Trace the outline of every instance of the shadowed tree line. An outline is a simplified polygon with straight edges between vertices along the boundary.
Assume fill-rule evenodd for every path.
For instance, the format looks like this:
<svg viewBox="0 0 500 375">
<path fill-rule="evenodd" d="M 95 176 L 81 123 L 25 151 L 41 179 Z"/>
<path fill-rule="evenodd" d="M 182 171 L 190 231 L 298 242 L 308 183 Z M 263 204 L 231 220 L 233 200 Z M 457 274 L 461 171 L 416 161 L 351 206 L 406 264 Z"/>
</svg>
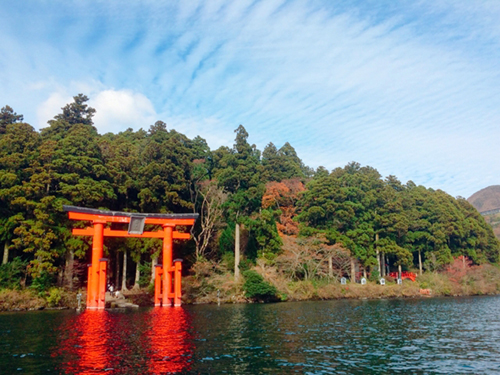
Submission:
<svg viewBox="0 0 500 375">
<path fill-rule="evenodd" d="M 235 129 L 235 145 L 211 150 L 204 139 L 198 136 L 191 139 L 158 121 L 147 130 L 126 130 L 117 134 L 99 134 L 91 121 L 96 111 L 87 105 L 88 98 L 80 94 L 48 123 L 47 127 L 38 132 L 8 106 L 2 108 L 0 114 L 0 242 L 3 252 L 0 280 L 5 287 L 9 275 L 15 275 L 24 283 L 80 287 L 86 276 L 86 266 L 90 256 L 90 238 L 71 236 L 71 228 L 78 224 L 69 221 L 62 207 L 68 205 L 132 212 L 177 213 L 199 212 L 200 217 L 192 231 L 194 241 L 175 243 L 176 256 L 185 258 L 189 266 L 197 262 L 241 259 L 234 272 L 247 269 L 259 259 L 295 279 L 338 276 L 360 272 L 382 275 L 391 267 L 440 270 L 462 254 L 476 264 L 498 262 L 499 244 L 481 215 L 463 198 L 454 198 L 442 191 L 429 189 L 410 182 L 403 184 L 393 175 L 384 179 L 374 168 L 353 163 L 330 172 L 321 167 L 315 171 L 304 165 L 288 142 L 279 149 L 270 142 L 262 152 L 248 142 L 248 133 L 242 125 Z M 161 249 L 161 240 L 124 239 L 106 238 L 105 251 L 110 261 L 110 282 L 119 287 L 149 284 L 153 267 Z"/>
</svg>

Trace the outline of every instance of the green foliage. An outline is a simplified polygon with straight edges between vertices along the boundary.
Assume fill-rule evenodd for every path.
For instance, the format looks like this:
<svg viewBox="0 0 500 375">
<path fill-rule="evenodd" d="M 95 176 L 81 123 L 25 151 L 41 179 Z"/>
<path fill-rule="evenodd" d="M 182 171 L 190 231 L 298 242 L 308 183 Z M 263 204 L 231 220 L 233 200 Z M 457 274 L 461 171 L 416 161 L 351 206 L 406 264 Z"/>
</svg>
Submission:
<svg viewBox="0 0 500 375">
<path fill-rule="evenodd" d="M 297 204 L 299 211 L 298 219 L 301 223 L 301 234 L 309 236 L 316 230 L 325 231 L 327 237 L 333 242 L 339 243 L 344 247 L 367 268 L 374 268 L 376 261 L 375 255 L 376 249 L 385 254 L 390 264 L 411 267 L 418 258 L 418 252 L 422 255 L 424 267 L 429 270 L 441 270 L 457 256 L 465 255 L 478 264 L 498 261 L 500 247 L 491 230 L 473 207 L 465 200 L 461 198 L 456 199 L 439 190 L 427 189 L 410 181 L 405 185 L 398 181 L 396 177 L 388 176 L 384 181 L 375 169 L 368 167 L 362 167 L 356 163 L 351 163 L 342 169 L 338 168 L 330 173 L 323 169 L 318 171 Z"/>
<path fill-rule="evenodd" d="M 281 251 L 282 241 L 278 233 L 276 225 L 275 216 L 277 213 L 270 210 L 263 210 L 258 214 L 247 220 L 246 223 L 250 230 L 250 234 L 255 239 L 257 246 L 258 256 L 265 258 L 272 258 Z"/>
<path fill-rule="evenodd" d="M 209 234 L 197 238 L 207 239 L 203 254 L 210 261 L 222 260 L 230 271 L 234 266 L 235 223 L 241 227 L 242 271 L 259 256 L 274 266 L 282 254 L 283 240 L 280 234 L 298 234 L 304 238 L 323 237 L 325 248 L 336 244 L 373 274 L 377 264 L 376 253 L 380 251 L 391 266 L 416 267 L 420 254 L 425 270 L 443 270 L 456 257 L 464 255 L 475 264 L 500 263 L 500 245 L 484 218 L 463 198 L 456 199 L 441 191 L 418 186 L 410 181 L 404 185 L 394 175 L 383 178 L 374 168 L 353 162 L 330 172 L 321 166 L 314 172 L 303 164 L 293 147 L 287 142 L 279 149 L 270 142 L 262 153 L 249 142 L 249 134 L 241 124 L 236 130 L 234 145 L 212 151 L 201 137 L 190 139 L 158 120 L 146 130 L 128 129 L 117 134 L 99 135 L 93 124 L 94 109 L 88 106 L 88 98 L 80 93 L 48 122 L 48 126 L 38 132 L 7 105 L 0 110 L 0 244 L 10 252 L 10 258 L 20 255 L 29 262 L 28 271 L 33 280 L 32 288 L 44 294 L 56 280 L 55 276 L 64 272 L 67 260 L 74 255 L 84 262 L 89 253 L 90 239 L 73 237 L 70 229 L 76 225 L 70 222 L 62 208 L 64 204 L 132 212 L 172 213 L 201 212 L 200 186 L 209 181 L 224 198 L 218 201 L 217 218 Z M 150 272 L 148 263 L 161 252 L 161 239 L 114 239 L 106 240 L 106 255 L 116 269 L 116 254 L 127 250 L 133 262 L 142 262 L 140 285 L 148 285 Z M 303 259 L 297 259 L 304 275 L 316 275 L 313 265 L 325 262 L 323 249 L 312 263 L 306 260 L 316 245 L 299 246 Z M 25 268 L 16 260 L 0 268 L 1 284 L 17 284 Z M 176 256 L 196 258 L 194 245 L 180 241 L 175 246 Z M 291 192 L 289 183 L 295 179 L 302 187 Z M 199 237 L 204 229 L 198 221 L 193 231 Z M 276 184 L 274 193 L 266 194 L 266 184 Z M 159 230 L 152 225 L 148 230 Z"/>
<path fill-rule="evenodd" d="M 190 180 L 191 162 L 194 156 L 187 137 L 173 130 L 169 132 L 163 122 L 159 121 L 149 129 L 149 136 L 145 139 L 144 146 L 140 154 L 141 166 L 138 171 L 140 178 L 140 190 L 137 195 L 140 209 L 145 212 L 172 212 L 185 212 L 192 208 L 192 203 L 190 199 Z"/>
<path fill-rule="evenodd" d="M 48 122 L 50 126 L 48 128 L 42 129 L 42 136 L 47 137 L 53 137 L 57 138 L 65 132 L 67 132 L 73 125 L 80 124 L 92 126 L 93 124 L 92 118 L 96 111 L 87 105 L 88 97 L 82 94 L 73 97 L 73 102 L 62 108 L 62 113 L 55 116 L 54 119 Z"/>
<path fill-rule="evenodd" d="M 151 262 L 144 262 L 139 265 L 140 274 L 139 281 L 139 285 L 142 289 L 150 285 L 151 281 Z"/>
<path fill-rule="evenodd" d="M 234 251 L 234 235 L 235 227 L 234 223 L 228 223 L 227 227 L 220 233 L 219 240 L 219 248 L 221 253 L 224 254 L 229 253 L 233 253 Z"/>
<path fill-rule="evenodd" d="M 273 143 L 269 143 L 265 148 L 262 154 L 262 162 L 263 170 L 262 174 L 265 181 L 280 181 L 297 177 L 302 178 L 306 177 L 307 170 L 300 159 L 297 155 L 295 149 L 287 142 L 278 150 Z"/>
<path fill-rule="evenodd" d="M 264 280 L 262 276 L 255 271 L 251 270 L 248 270 L 242 273 L 245 279 L 245 282 L 243 286 L 243 290 L 245 291 L 245 297 L 258 301 L 262 301 L 266 302 L 275 301 L 277 298 L 278 291 L 275 287 Z"/>
<path fill-rule="evenodd" d="M 234 253 L 232 250 L 231 252 L 227 252 L 223 253 L 221 258 L 222 262 L 222 263 L 228 270 L 232 270 L 234 269 L 235 259 Z M 240 262 L 240 270 L 241 268 L 241 260 Z"/>
<path fill-rule="evenodd" d="M 239 268 L 241 272 L 244 272 L 250 269 L 255 265 L 253 261 L 250 259 L 245 258 L 241 259 L 239 264 Z M 234 263 L 233 264 L 234 266 Z"/>
<path fill-rule="evenodd" d="M 241 217 L 247 217 L 260 208 L 263 194 L 265 190 L 264 184 L 261 180 L 262 167 L 260 161 L 260 152 L 256 149 L 255 145 L 251 145 L 247 142 L 248 134 L 241 124 L 235 131 L 236 135 L 234 147 L 230 149 L 222 147 L 215 151 L 213 156 L 214 162 L 214 176 L 217 180 L 219 184 L 229 195 L 225 205 L 227 218 L 231 221 L 236 222 L 241 222 Z"/>
<path fill-rule="evenodd" d="M 49 306 L 50 307 L 54 307 L 58 306 L 62 298 L 62 294 L 60 289 L 55 287 L 49 289 L 48 294 L 46 297 L 47 302 Z"/>
<path fill-rule="evenodd" d="M 369 281 L 376 282 L 380 279 L 380 275 L 378 270 L 374 269 L 375 270 L 372 270 L 369 276 Z"/>
<path fill-rule="evenodd" d="M 39 296 L 44 296 L 46 292 L 50 289 L 54 282 L 54 276 L 51 274 L 47 272 L 42 272 L 33 278 L 30 288 L 37 292 Z"/>
<path fill-rule="evenodd" d="M 23 121 L 23 115 L 17 115 L 10 106 L 7 105 L 0 110 L 0 134 L 4 134 L 8 125 Z"/>
<path fill-rule="evenodd" d="M 0 265 L 0 288 L 15 289 L 21 289 L 21 282 L 26 276 L 26 270 L 27 262 L 20 259 L 20 257 L 15 257 L 12 261 L 2 265 Z"/>
</svg>

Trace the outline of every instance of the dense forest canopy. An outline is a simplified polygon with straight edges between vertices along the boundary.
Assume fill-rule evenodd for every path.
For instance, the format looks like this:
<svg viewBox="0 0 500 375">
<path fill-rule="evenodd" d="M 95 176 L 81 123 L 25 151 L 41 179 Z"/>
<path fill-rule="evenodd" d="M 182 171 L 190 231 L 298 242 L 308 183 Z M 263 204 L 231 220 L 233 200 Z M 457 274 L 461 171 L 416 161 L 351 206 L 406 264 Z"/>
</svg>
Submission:
<svg viewBox="0 0 500 375">
<path fill-rule="evenodd" d="M 68 205 L 133 212 L 200 212 L 200 217 L 193 231 L 194 242 L 176 244 L 175 252 L 192 263 L 204 259 L 221 259 L 233 253 L 235 225 L 242 228 L 241 240 L 244 263 L 263 258 L 279 267 L 287 267 L 297 277 L 310 277 L 321 274 L 306 259 L 335 254 L 338 262 L 343 256 L 356 262 L 360 270 L 383 273 L 385 265 L 438 270 L 463 254 L 475 263 L 498 263 L 500 246 L 491 229 L 477 211 L 463 198 L 454 198 L 442 191 L 418 186 L 410 181 L 403 185 L 395 176 L 382 177 L 376 169 L 353 162 L 329 172 L 323 167 L 314 170 L 304 165 L 289 142 L 278 148 L 270 142 L 262 152 L 248 142 L 249 135 L 242 125 L 235 129 L 235 145 L 211 150 L 202 137 L 190 139 L 159 121 L 144 130 L 99 134 L 93 124 L 94 109 L 87 105 L 88 98 L 80 94 L 38 132 L 8 106 L 2 108 L 0 114 L 0 243 L 4 248 L 3 265 L 15 260 L 27 263 L 31 279 L 75 287 L 89 257 L 89 239 L 71 236 L 71 228 L 76 224 L 69 221 L 62 207 Z M 106 239 L 105 250 L 112 263 L 112 278 L 119 282 L 119 269 L 129 261 L 135 268 L 135 283 L 158 256 L 161 246 L 158 240 Z M 282 255 L 289 249 L 299 256 L 298 264 L 291 268 L 292 258 Z M 132 281 L 122 277 L 122 285 Z"/>
</svg>

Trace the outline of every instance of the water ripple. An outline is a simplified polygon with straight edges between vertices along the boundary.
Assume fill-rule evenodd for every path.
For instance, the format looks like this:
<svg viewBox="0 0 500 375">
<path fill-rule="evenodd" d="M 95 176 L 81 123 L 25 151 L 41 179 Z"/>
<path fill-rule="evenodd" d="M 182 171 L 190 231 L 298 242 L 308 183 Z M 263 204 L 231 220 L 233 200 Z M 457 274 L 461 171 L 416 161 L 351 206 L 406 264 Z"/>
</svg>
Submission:
<svg viewBox="0 0 500 375">
<path fill-rule="evenodd" d="M 500 296 L 446 299 L 302 302 L 263 305 L 189 306 L 179 309 L 141 309 L 131 312 L 48 312 L 0 314 L 0 373 L 96 373 L 117 374 L 210 373 L 253 374 L 257 373 L 346 374 L 386 373 L 397 374 L 477 374 L 500 373 Z"/>
</svg>

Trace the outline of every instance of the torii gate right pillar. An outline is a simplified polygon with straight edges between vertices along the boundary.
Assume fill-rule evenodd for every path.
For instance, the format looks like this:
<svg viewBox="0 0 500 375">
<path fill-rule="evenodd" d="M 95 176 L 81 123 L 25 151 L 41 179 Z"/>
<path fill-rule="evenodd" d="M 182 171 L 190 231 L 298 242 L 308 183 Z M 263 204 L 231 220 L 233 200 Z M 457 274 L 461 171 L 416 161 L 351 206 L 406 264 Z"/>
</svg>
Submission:
<svg viewBox="0 0 500 375">
<path fill-rule="evenodd" d="M 173 302 L 174 306 L 177 307 L 181 306 L 181 299 L 182 295 L 181 288 L 182 260 L 177 259 L 174 266 L 172 261 L 173 255 L 173 242 L 174 234 L 173 230 L 175 226 L 174 224 L 163 224 L 163 240 L 162 263 L 155 266 L 155 288 L 154 305 L 157 307 L 171 307 Z M 172 278 L 174 278 L 174 282 L 172 285 Z"/>
<path fill-rule="evenodd" d="M 173 240 L 172 235 L 174 225 L 166 224 L 162 227 L 164 228 L 163 251 L 163 284 L 162 303 L 163 307 L 171 306 L 172 302 L 170 295 L 172 288 L 172 275 L 171 271 L 172 265 L 172 245 Z"/>
</svg>

